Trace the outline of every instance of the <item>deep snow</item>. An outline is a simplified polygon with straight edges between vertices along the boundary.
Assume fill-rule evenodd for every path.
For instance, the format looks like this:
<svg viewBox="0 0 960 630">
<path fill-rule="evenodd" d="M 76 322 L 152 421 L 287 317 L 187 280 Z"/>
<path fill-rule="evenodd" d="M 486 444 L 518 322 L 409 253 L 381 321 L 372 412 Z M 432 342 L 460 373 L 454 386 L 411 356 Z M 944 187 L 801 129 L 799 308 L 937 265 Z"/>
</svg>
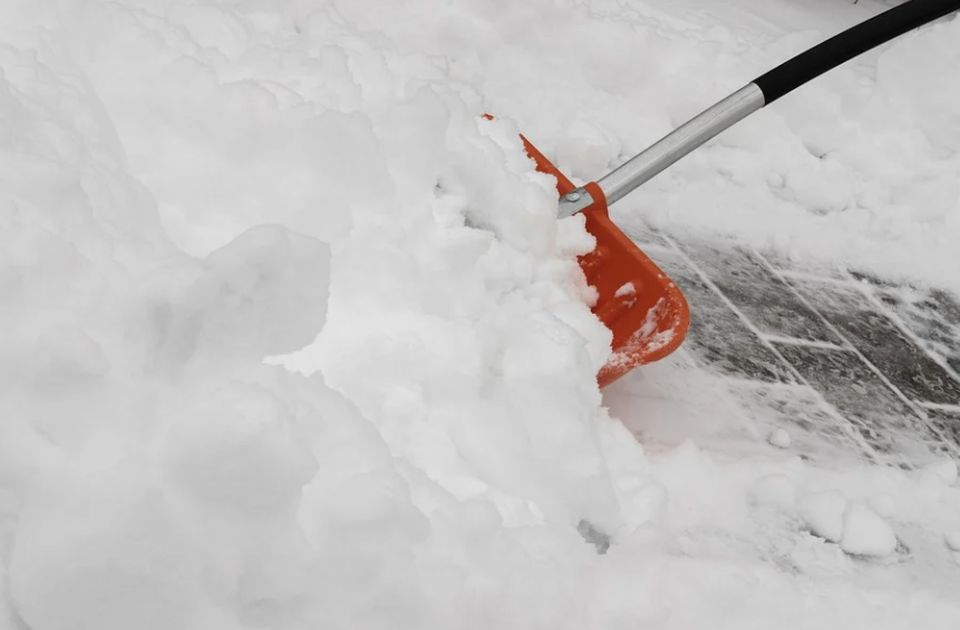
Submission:
<svg viewBox="0 0 960 630">
<path fill-rule="evenodd" d="M 556 221 L 551 179 L 533 172 L 516 136 L 520 128 L 573 177 L 590 179 L 777 61 L 883 8 L 876 2 L 773 0 L 769 2 L 648 1 L 410 2 L 4 0 L 0 10 L 0 628 L 46 630 L 293 628 L 956 628 L 960 622 L 958 543 L 960 504 L 956 465 L 945 459 L 915 472 L 853 462 L 808 463 L 784 436 L 763 434 L 736 452 L 697 441 L 702 427 L 742 423 L 738 408 L 701 375 L 676 361 L 650 366 L 601 398 L 593 376 L 606 357 L 607 332 L 592 317 L 574 255 L 591 247 L 579 218 Z M 806 259 L 844 263 L 958 289 L 956 244 L 960 238 L 960 87 L 952 79 L 960 62 L 960 18 L 924 29 L 842 68 L 727 133 L 617 206 L 615 217 L 710 234 L 729 231 L 749 243 Z M 648 437 L 643 446 L 604 406 Z"/>
</svg>

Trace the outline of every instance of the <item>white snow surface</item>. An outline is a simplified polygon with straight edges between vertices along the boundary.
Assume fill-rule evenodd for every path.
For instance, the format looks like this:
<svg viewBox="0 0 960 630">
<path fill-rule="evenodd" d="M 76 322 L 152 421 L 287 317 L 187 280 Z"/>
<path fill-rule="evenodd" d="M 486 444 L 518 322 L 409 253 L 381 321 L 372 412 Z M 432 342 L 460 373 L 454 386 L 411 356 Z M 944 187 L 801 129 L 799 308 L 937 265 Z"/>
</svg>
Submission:
<svg viewBox="0 0 960 630">
<path fill-rule="evenodd" d="M 516 136 L 520 128 L 575 179 L 594 178 L 707 104 L 793 53 L 884 8 L 879 2 L 832 0 L 468 1 L 272 0 L 3 0 L 0 13 L 0 622 L 1 630 L 211 630 L 249 628 L 955 628 L 960 626 L 960 570 L 950 555 L 960 523 L 955 464 L 912 473 L 851 460 L 819 465 L 767 444 L 761 427 L 743 449 L 697 444 L 707 427 L 742 426 L 742 415 L 711 382 L 676 360 L 645 368 L 601 397 L 593 377 L 607 357 L 608 331 L 593 318 L 575 256 L 593 246 L 578 217 L 557 221 L 552 179 L 535 173 Z M 613 214 L 626 224 L 641 213 L 656 225 L 732 233 L 757 246 L 956 288 L 960 201 L 960 18 L 916 32 L 825 77 L 734 129 L 624 201 Z"/>
</svg>

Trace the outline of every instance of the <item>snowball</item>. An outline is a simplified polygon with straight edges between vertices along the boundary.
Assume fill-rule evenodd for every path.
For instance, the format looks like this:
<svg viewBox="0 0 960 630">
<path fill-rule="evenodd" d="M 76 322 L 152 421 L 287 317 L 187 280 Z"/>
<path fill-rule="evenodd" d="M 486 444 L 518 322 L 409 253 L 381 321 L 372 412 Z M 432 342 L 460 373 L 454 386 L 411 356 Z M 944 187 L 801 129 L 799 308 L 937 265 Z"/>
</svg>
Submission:
<svg viewBox="0 0 960 630">
<path fill-rule="evenodd" d="M 882 557 L 891 554 L 897 549 L 898 542 L 892 528 L 885 520 L 864 504 L 855 502 L 848 507 L 843 520 L 843 533 L 840 545 L 844 552 L 854 555 Z"/>
<path fill-rule="evenodd" d="M 785 430 L 781 428 L 777 428 L 769 434 L 767 439 L 768 443 L 778 448 L 785 449 L 790 447 L 791 443 L 791 439 L 789 433 Z"/>
</svg>

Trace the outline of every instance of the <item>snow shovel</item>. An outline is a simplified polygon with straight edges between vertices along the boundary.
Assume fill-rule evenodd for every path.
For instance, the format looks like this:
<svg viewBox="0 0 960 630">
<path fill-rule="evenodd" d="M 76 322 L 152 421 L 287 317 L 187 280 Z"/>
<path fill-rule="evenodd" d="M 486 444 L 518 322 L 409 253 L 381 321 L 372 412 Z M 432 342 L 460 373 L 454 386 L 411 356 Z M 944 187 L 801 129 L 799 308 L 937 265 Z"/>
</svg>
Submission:
<svg viewBox="0 0 960 630">
<path fill-rule="evenodd" d="M 597 181 L 577 187 L 522 135 L 524 146 L 539 170 L 556 176 L 560 199 L 560 217 L 584 213 L 587 229 L 596 239 L 596 249 L 580 258 L 579 262 L 588 282 L 596 289 L 598 296 L 593 311 L 613 333 L 611 356 L 598 374 L 599 386 L 606 386 L 637 366 L 661 359 L 677 349 L 684 339 L 690 320 L 687 302 L 679 289 L 608 217 L 608 207 L 698 147 L 741 120 L 814 78 L 858 55 L 913 29 L 960 9 L 960 0 L 909 0 L 829 39 L 783 63 L 710 107 Z"/>
</svg>

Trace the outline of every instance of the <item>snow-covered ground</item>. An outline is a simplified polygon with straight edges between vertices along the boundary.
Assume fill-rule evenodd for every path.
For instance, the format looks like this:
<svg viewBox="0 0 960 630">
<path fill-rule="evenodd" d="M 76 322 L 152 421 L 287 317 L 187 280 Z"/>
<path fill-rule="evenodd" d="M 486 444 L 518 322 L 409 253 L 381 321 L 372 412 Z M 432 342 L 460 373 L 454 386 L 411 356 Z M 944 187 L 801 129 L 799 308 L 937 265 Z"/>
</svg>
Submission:
<svg viewBox="0 0 960 630">
<path fill-rule="evenodd" d="M 744 424 L 744 411 L 709 378 L 677 359 L 642 369 L 602 397 L 593 378 L 605 358 L 608 333 L 590 314 L 575 257 L 592 246 L 579 217 L 557 221 L 552 181 L 534 172 L 516 137 L 520 128 L 574 178 L 591 179 L 766 68 L 885 7 L 873 0 L 736 0 L 325 1 L 321 0 L 0 1 L 0 612 L 0 628 L 44 630 L 299 628 L 957 628 L 960 624 L 960 490 L 955 462 L 938 458 L 915 470 L 809 457 L 783 432 L 745 432 L 737 445 L 703 439 L 704 427 Z M 960 236 L 960 18 L 925 28 L 843 67 L 746 121 L 619 204 L 613 215 L 631 229 L 643 218 L 658 228 L 702 235 L 733 234 L 745 244 L 811 263 L 850 265 L 888 277 L 960 291 L 957 248 Z"/>
</svg>

